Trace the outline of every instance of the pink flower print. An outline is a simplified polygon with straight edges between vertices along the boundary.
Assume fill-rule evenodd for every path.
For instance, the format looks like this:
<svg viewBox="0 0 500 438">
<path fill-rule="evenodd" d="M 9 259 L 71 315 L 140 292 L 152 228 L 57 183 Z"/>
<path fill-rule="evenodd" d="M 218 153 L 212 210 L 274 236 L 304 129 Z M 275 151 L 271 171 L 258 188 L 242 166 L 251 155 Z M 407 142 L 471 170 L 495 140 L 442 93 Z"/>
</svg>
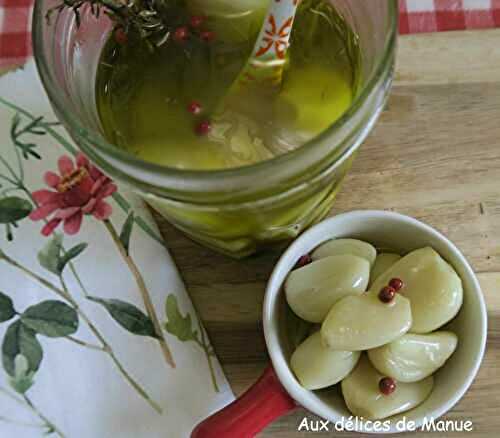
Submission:
<svg viewBox="0 0 500 438">
<path fill-rule="evenodd" d="M 31 194 L 38 206 L 29 216 L 34 221 L 45 219 L 49 220 L 40 232 L 45 236 L 49 236 L 63 221 L 64 232 L 70 235 L 76 234 L 80 229 L 84 215 L 91 215 L 100 220 L 106 220 L 112 214 L 112 208 L 104 199 L 112 195 L 118 189 L 112 180 L 105 175 L 86 158 L 83 154 L 79 153 L 76 157 L 75 163 L 68 155 L 61 156 L 58 161 L 59 174 L 49 171 L 45 173 L 44 180 L 51 190 L 45 189 L 37 190 Z"/>
</svg>

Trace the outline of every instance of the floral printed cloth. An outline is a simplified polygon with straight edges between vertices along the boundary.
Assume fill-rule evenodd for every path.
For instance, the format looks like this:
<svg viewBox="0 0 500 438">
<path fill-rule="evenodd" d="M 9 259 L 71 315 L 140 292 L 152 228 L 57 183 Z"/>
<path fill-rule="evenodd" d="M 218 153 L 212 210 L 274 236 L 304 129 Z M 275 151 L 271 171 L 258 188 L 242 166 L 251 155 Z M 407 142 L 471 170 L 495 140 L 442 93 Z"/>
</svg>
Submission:
<svg viewBox="0 0 500 438">
<path fill-rule="evenodd" d="M 0 78 L 0 336 L 1 353 L 0 376 L 0 436 L 25 438 L 49 436 L 88 438 L 187 437 L 197 422 L 234 399 L 204 330 L 197 317 L 174 264 L 153 221 L 137 196 L 125 192 L 77 151 L 62 128 L 56 122 L 31 60 L 24 68 Z"/>
</svg>

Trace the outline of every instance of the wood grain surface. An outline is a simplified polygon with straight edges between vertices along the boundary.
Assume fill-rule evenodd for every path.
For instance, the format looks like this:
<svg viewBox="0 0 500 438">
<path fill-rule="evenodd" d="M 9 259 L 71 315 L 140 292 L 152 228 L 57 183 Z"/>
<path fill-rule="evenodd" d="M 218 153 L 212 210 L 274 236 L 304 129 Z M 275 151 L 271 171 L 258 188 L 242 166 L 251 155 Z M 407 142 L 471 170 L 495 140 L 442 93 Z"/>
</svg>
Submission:
<svg viewBox="0 0 500 438">
<path fill-rule="evenodd" d="M 389 103 L 378 124 L 363 146 L 332 211 L 332 215 L 348 210 L 369 208 L 394 210 L 421 219 L 445 233 L 467 256 L 480 278 L 487 301 L 489 317 L 489 336 L 486 356 L 479 374 L 472 387 L 447 418 L 473 420 L 474 431 L 465 436 L 497 436 L 500 429 L 500 96 L 500 30 L 473 32 L 457 32 L 401 37 L 400 42 L 396 80 Z M 266 281 L 280 253 L 263 254 L 243 261 L 234 261 L 193 243 L 157 216 L 160 226 L 195 304 L 206 327 L 234 391 L 239 394 L 251 385 L 268 363 L 261 327 L 261 306 Z M 268 438 L 329 437 L 343 434 L 334 432 L 313 434 L 296 431 L 306 411 L 300 410 L 271 424 L 260 436 Z"/>
</svg>

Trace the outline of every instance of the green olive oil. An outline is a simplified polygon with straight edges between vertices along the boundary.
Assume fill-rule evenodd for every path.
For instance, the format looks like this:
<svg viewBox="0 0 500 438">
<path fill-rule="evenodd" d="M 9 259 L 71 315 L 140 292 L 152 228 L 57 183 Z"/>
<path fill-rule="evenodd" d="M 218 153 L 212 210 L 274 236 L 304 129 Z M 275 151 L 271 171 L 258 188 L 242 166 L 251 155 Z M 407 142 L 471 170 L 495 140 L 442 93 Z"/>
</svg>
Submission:
<svg viewBox="0 0 500 438">
<path fill-rule="evenodd" d="M 137 35 L 130 33 L 124 42 L 111 37 L 102 54 L 97 75 L 96 95 L 99 115 L 105 135 L 111 143 L 146 161 L 181 169 L 208 170 L 232 168 L 256 163 L 297 148 L 326 129 L 344 113 L 355 97 L 359 72 L 359 49 L 356 36 L 331 5 L 323 0 L 303 0 L 298 10 L 279 86 L 265 85 L 251 85 L 228 97 L 229 90 L 251 54 L 264 16 L 261 8 L 245 16 L 245 26 L 241 25 L 241 15 L 221 12 L 204 15 L 201 28 L 193 29 L 188 26 L 193 13 L 187 4 L 173 19 L 187 31 L 187 35 L 171 36 L 165 44 L 153 50 Z"/>
</svg>

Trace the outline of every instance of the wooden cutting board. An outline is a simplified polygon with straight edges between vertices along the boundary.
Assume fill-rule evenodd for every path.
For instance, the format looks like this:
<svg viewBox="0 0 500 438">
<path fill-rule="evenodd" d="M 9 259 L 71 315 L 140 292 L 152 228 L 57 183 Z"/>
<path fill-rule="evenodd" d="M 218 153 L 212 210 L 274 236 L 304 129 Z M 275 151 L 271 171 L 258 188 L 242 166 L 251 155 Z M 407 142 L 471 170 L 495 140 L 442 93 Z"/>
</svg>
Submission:
<svg viewBox="0 0 500 438">
<path fill-rule="evenodd" d="M 356 209 L 388 209 L 411 215 L 428 223 L 446 234 L 464 252 L 478 274 L 486 297 L 489 316 L 489 334 L 487 352 L 479 374 L 472 387 L 447 418 L 473 420 L 474 431 L 466 436 L 497 436 L 500 425 L 500 108 L 500 30 L 442 33 L 408 36 L 400 38 L 398 65 L 394 87 L 387 107 L 376 127 L 363 146 L 330 214 Z M 241 261 L 235 261 L 206 249 L 190 241 L 164 221 L 157 217 L 172 253 L 207 329 L 234 391 L 239 394 L 253 383 L 268 363 L 261 327 L 261 307 L 266 281 L 280 253 L 267 254 Z M 308 434 L 296 431 L 306 412 L 300 409 L 268 427 L 260 436 L 277 438 L 316 437 L 330 437 L 341 434 L 337 432 Z"/>
</svg>

